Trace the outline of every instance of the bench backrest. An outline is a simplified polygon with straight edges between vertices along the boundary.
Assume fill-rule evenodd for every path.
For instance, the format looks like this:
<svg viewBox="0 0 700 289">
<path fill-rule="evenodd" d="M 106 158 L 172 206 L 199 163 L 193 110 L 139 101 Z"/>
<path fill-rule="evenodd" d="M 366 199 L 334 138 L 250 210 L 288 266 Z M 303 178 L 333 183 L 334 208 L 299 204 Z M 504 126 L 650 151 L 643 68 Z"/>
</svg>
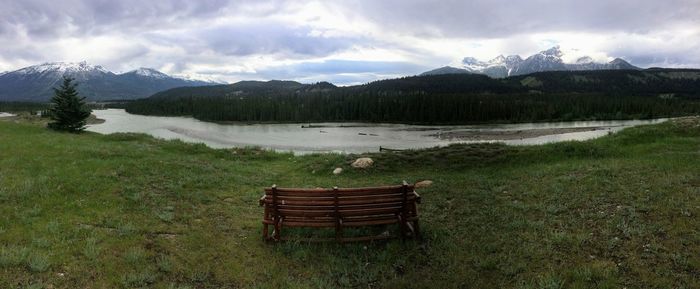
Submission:
<svg viewBox="0 0 700 289">
<path fill-rule="evenodd" d="M 271 214 L 282 217 L 307 218 L 347 218 L 395 215 L 411 211 L 416 200 L 416 196 L 413 185 L 403 184 L 405 185 L 376 187 L 354 188 L 312 189 L 288 188 L 279 188 L 275 187 L 265 188 L 264 204 L 272 209 Z"/>
</svg>

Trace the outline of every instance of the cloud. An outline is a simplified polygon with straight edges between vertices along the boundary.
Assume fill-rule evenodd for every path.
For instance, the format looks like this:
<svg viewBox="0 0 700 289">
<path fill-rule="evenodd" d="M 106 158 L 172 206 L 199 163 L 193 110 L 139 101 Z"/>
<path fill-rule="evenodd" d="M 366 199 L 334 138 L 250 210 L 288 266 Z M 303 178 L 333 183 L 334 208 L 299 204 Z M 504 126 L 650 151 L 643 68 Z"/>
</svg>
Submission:
<svg viewBox="0 0 700 289">
<path fill-rule="evenodd" d="M 413 75 L 418 74 L 430 68 L 430 67 L 418 65 L 409 62 L 387 61 L 361 61 L 349 60 L 331 59 L 322 61 L 307 61 L 291 64 L 287 64 L 272 66 L 248 72 L 244 71 L 232 71 L 218 70 L 200 71 L 208 74 L 223 75 L 240 79 L 264 80 L 275 79 L 279 79 L 294 80 L 304 82 L 315 82 L 326 81 L 341 85 L 365 83 L 372 80 L 384 78 L 405 76 L 406 74 Z"/>
<path fill-rule="evenodd" d="M 339 50 L 348 48 L 360 40 L 347 37 L 326 37 L 319 35 L 313 35 L 311 27 L 291 27 L 285 23 L 277 22 L 263 22 L 259 23 L 230 24 L 200 29 L 189 29 L 167 33 L 160 32 L 151 34 L 151 39 L 156 43 L 164 45 L 178 45 L 182 47 L 189 53 L 212 52 L 227 56 L 246 56 L 256 54 L 284 54 L 290 56 L 324 56 Z"/>
<path fill-rule="evenodd" d="M 425 37 L 450 37 L 499 38 L 526 33 L 569 31 L 645 33 L 675 23 L 700 24 L 700 4 L 695 0 L 643 1 L 637 0 L 591 0 L 587 1 L 543 0 L 514 1 L 510 0 L 444 0 L 439 2 L 415 0 L 387 0 L 383 1 L 358 0 L 332 2 L 336 5 L 380 26 L 407 34 Z"/>
<path fill-rule="evenodd" d="M 700 67 L 700 3 L 695 0 L 591 0 L 587 1 L 541 0 L 513 1 L 500 0 L 444 1 L 394 0 L 373 1 L 369 0 L 330 1 L 310 0 L 291 1 L 275 0 L 172 0 L 154 1 L 132 0 L 0 0 L 0 72 L 48 61 L 87 61 L 115 71 L 126 71 L 142 66 L 155 68 L 171 74 L 199 76 L 227 81 L 247 79 L 293 79 L 303 81 L 330 80 L 337 84 L 360 83 L 387 77 L 410 75 L 448 64 L 457 65 L 466 55 L 488 60 L 500 54 L 518 54 L 526 56 L 557 44 L 578 54 L 588 54 L 598 59 L 622 57 L 640 66 Z"/>
</svg>

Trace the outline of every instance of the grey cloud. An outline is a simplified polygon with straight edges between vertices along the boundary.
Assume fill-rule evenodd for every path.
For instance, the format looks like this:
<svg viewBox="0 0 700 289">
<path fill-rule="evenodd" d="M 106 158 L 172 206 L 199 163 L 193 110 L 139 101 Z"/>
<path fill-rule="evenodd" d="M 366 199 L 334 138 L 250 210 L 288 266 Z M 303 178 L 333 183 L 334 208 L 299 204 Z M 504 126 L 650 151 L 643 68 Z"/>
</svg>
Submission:
<svg viewBox="0 0 700 289">
<path fill-rule="evenodd" d="M 354 84 L 368 82 L 382 77 L 393 76 L 414 75 L 431 68 L 407 62 L 387 61 L 355 61 L 334 59 L 318 62 L 314 62 L 310 61 L 287 65 L 276 66 L 258 70 L 253 73 L 229 73 L 225 71 L 199 71 L 203 74 L 224 75 L 240 80 L 263 79 L 288 79 L 306 82 L 328 81 L 339 85 Z"/>
<path fill-rule="evenodd" d="M 48 47 L 63 48 L 58 40 L 73 39 L 88 41 L 104 35 L 110 41 L 128 41 L 128 45 L 106 48 L 108 52 L 85 56 L 86 60 L 99 59 L 106 68 L 128 69 L 140 66 L 166 67 L 172 73 L 191 71 L 193 67 L 211 67 L 224 62 L 231 64 L 260 55 L 282 60 L 300 61 L 331 57 L 336 53 L 353 48 L 374 47 L 412 57 L 410 62 L 384 62 L 335 60 L 303 62 L 299 64 L 261 69 L 255 74 L 229 74 L 213 71 L 209 74 L 248 78 L 284 78 L 304 80 L 334 79 L 342 83 L 356 83 L 390 75 L 410 75 L 454 61 L 434 49 L 394 40 L 394 36 L 411 35 L 428 39 L 450 38 L 470 41 L 475 48 L 486 39 L 496 39 L 511 51 L 494 51 L 493 55 L 528 52 L 533 53 L 542 48 L 529 37 L 534 33 L 567 32 L 586 32 L 601 35 L 623 35 L 618 39 L 611 39 L 605 52 L 609 55 L 623 57 L 636 65 L 700 66 L 700 35 L 696 33 L 679 40 L 657 42 L 641 40 L 627 44 L 628 35 L 645 35 L 651 39 L 660 35 L 665 37 L 678 32 L 697 31 L 700 26 L 700 2 L 696 0 L 590 0 L 586 1 L 544 0 L 515 1 L 511 0 L 453 0 L 431 1 L 409 0 L 354 0 L 317 2 L 331 9 L 322 13 L 339 13 L 354 21 L 372 23 L 381 29 L 363 35 L 319 36 L 313 24 L 323 23 L 321 15 L 302 14 L 309 23 L 300 26 L 301 19 L 288 23 L 289 16 L 303 8 L 304 1 L 260 0 L 92 0 L 0 0 L 0 63 L 0 67 L 21 68 L 16 66 L 47 61 L 62 61 Z M 415 63 L 432 63 L 432 67 L 424 67 Z M 446 52 L 456 47 L 444 47 Z M 249 68 L 248 63 L 239 63 Z"/>
<path fill-rule="evenodd" d="M 388 0 L 384 1 L 356 0 L 329 4 L 343 7 L 337 10 L 358 15 L 389 29 L 412 35 L 432 37 L 454 37 L 499 38 L 522 33 L 550 32 L 555 31 L 621 31 L 633 33 L 644 33 L 670 23 L 687 22 L 700 24 L 700 3 L 696 0 L 669 0 L 665 1 L 647 0 L 603 0 L 599 1 L 549 0 L 516 1 L 510 0 L 443 0 L 438 2 L 415 0 Z"/>
<path fill-rule="evenodd" d="M 228 56 L 246 56 L 256 54 L 283 54 L 289 56 L 297 55 L 304 56 L 324 56 L 336 51 L 348 48 L 355 43 L 364 42 L 360 39 L 345 37 L 327 37 L 310 35 L 311 27 L 291 27 L 279 22 L 262 22 L 258 23 L 221 26 L 194 30 L 188 30 L 180 32 L 158 33 L 151 34 L 150 38 L 162 45 L 177 45 L 183 47 L 190 53 L 199 53 L 210 51 Z"/>
<path fill-rule="evenodd" d="M 97 35 L 105 33 L 139 31 L 187 23 L 193 20 L 206 20 L 218 15 L 244 13 L 250 15 L 270 13 L 271 9 L 280 6 L 281 1 L 261 1 L 199 0 L 195 1 L 187 0 L 154 1 L 132 0 L 105 0 L 85 1 L 75 0 L 53 1 L 31 0 L 16 1 L 10 0 L 2 0 L 0 14 L 0 33 L 17 32 L 17 27 L 23 28 L 29 36 L 39 38 L 75 36 L 86 35 Z M 259 9 L 253 9 L 249 7 L 262 7 Z"/>
<path fill-rule="evenodd" d="M 683 47 L 678 47 L 655 49 L 645 46 L 646 49 L 635 47 L 624 47 L 614 48 L 610 50 L 610 54 L 623 58 L 633 64 L 642 67 L 681 67 L 696 68 L 700 67 L 700 44 L 697 43 L 693 44 Z"/>
</svg>

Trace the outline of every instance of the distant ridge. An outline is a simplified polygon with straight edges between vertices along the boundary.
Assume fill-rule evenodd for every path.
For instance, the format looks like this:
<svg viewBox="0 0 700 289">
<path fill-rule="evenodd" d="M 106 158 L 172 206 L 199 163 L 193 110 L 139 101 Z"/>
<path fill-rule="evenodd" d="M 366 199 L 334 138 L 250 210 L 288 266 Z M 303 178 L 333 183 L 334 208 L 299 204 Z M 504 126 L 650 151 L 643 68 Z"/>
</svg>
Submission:
<svg viewBox="0 0 700 289">
<path fill-rule="evenodd" d="M 565 63 L 562 58 L 564 55 L 559 46 L 556 46 L 532 55 L 524 59 L 517 55 L 504 56 L 500 55 L 488 61 L 482 61 L 472 57 L 465 57 L 462 61 L 462 68 L 457 68 L 448 66 L 425 72 L 420 75 L 452 74 L 457 73 L 469 73 L 484 74 L 494 78 L 501 78 L 538 72 L 553 71 L 573 71 L 598 70 L 641 69 L 620 58 L 617 58 L 607 63 L 598 63 L 588 56 L 579 57 L 574 63 Z"/>
<path fill-rule="evenodd" d="M 78 83 L 78 91 L 90 101 L 111 100 L 126 100 L 146 97 L 160 91 L 176 87 L 187 86 L 202 86 L 211 85 L 217 83 L 195 80 L 188 80 L 171 76 L 151 68 L 141 68 L 120 74 L 116 74 L 98 65 L 91 65 L 86 62 L 71 63 L 67 62 L 51 62 L 27 67 L 11 72 L 0 73 L 0 101 L 34 101 L 39 102 L 48 101 L 52 95 L 52 88 L 58 85 L 63 76 L 69 76 L 75 78 Z"/>
<path fill-rule="evenodd" d="M 353 95 L 364 95 L 377 92 L 388 93 L 414 93 L 418 92 L 432 94 L 509 94 L 552 93 L 590 93 L 610 95 L 616 94 L 655 95 L 673 93 L 677 95 L 690 95 L 697 97 L 700 93 L 700 69 L 624 69 L 613 70 L 602 70 L 554 71 L 546 71 L 497 79 L 482 74 L 466 73 L 431 74 L 374 81 L 366 84 L 341 87 L 325 82 L 313 84 L 304 84 L 294 81 L 273 80 L 269 81 L 242 81 L 232 84 L 201 87 L 181 87 L 165 90 L 152 95 L 149 99 L 208 98 L 224 98 L 234 96 L 244 97 L 249 96 L 264 96 L 274 97 L 282 95 L 311 95 L 307 92 L 321 92 L 327 95 L 342 95 L 346 93 Z"/>
<path fill-rule="evenodd" d="M 473 73 L 468 70 L 449 66 L 445 66 L 440 68 L 439 68 L 425 72 L 420 74 L 420 76 L 434 75 L 453 74 L 469 74 Z"/>
</svg>

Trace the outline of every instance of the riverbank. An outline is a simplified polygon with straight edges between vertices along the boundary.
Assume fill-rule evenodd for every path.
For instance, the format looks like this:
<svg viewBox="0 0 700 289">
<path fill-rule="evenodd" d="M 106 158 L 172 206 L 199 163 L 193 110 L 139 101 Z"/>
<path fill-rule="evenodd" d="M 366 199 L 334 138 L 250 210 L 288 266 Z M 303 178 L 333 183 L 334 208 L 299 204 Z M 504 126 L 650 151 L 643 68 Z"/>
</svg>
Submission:
<svg viewBox="0 0 700 289">
<path fill-rule="evenodd" d="M 46 125 L 50 120 L 49 118 L 45 118 L 35 114 L 31 114 L 28 112 L 20 111 L 22 112 L 8 113 L 4 113 L 0 112 L 0 116 L 1 120 L 6 121 L 11 121 L 17 123 L 30 123 L 40 125 Z M 106 120 L 98 118 L 95 114 L 91 114 L 86 120 L 86 124 L 89 125 L 102 124 Z"/>
<path fill-rule="evenodd" d="M 530 129 L 502 130 L 487 131 L 483 130 L 452 131 L 440 132 L 441 133 L 430 135 L 445 140 L 481 141 L 495 141 L 514 140 L 541 137 L 546 136 L 581 132 L 608 131 L 612 133 L 611 127 L 595 126 L 590 127 L 558 128 Z"/>
<path fill-rule="evenodd" d="M 365 171 L 349 167 L 356 156 L 329 154 L 300 156 L 250 149 L 211 149 L 201 145 L 159 140 L 140 134 L 101 135 L 90 132 L 78 135 L 52 132 L 36 124 L 0 120 L 0 215 L 0 281 L 0 288 L 180 288 L 654 288 L 697 288 L 700 271 L 700 219 L 700 177 L 700 118 L 684 118 L 655 125 L 635 127 L 591 141 L 515 147 L 498 144 L 459 145 L 416 151 L 364 154 L 375 159 L 375 166 Z M 364 243 L 343 245 L 295 243 L 267 244 L 260 241 L 262 212 L 256 202 L 264 187 L 273 184 L 292 187 L 345 187 L 414 182 L 429 179 L 435 184 L 419 191 L 424 199 L 419 208 L 424 241 Z M 338 166 L 346 170 L 338 176 L 331 173 Z"/>
</svg>

